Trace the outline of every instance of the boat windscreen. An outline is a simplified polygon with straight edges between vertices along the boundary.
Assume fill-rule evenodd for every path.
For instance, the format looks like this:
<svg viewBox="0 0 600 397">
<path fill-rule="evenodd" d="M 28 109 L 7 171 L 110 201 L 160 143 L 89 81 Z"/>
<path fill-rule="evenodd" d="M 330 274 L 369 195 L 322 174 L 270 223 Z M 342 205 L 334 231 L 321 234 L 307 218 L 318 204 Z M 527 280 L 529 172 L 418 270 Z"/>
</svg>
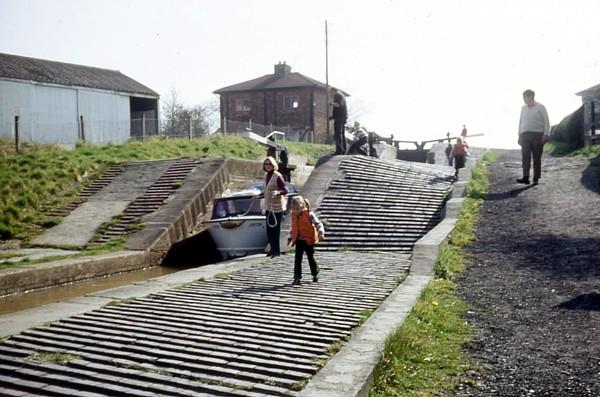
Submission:
<svg viewBox="0 0 600 397">
<path fill-rule="evenodd" d="M 237 216 L 254 215 L 262 215 L 261 204 L 261 199 L 255 198 L 224 198 L 215 201 L 213 212 L 213 219 Z"/>
</svg>

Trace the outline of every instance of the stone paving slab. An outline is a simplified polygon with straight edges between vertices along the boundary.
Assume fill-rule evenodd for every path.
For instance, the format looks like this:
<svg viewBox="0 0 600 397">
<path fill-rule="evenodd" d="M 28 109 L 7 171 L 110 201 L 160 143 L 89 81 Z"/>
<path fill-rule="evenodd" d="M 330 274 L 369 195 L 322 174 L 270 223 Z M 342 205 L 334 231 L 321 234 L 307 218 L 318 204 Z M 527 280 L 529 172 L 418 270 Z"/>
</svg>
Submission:
<svg viewBox="0 0 600 397">
<path fill-rule="evenodd" d="M 61 221 L 61 223 L 47 230 L 45 233 L 31 241 L 31 245 L 44 246 L 69 247 L 81 247 L 88 243 L 95 234 L 97 229 L 105 222 L 108 222 L 113 216 L 121 214 L 130 202 L 122 200 L 114 200 L 112 201 L 97 202 L 97 201 L 84 203 L 74 210 Z"/>
<path fill-rule="evenodd" d="M 33 327 L 39 326 L 46 323 L 56 321 L 61 318 L 90 311 L 108 303 L 112 300 L 111 298 L 93 297 L 81 297 L 57 304 L 51 304 L 6 315 L 0 316 L 0 338 L 9 336 Z"/>
<path fill-rule="evenodd" d="M 61 223 L 49 229 L 43 234 L 30 242 L 34 245 L 64 247 L 77 247 L 85 245 L 95 234 L 97 229 L 104 223 L 111 220 L 113 216 L 121 214 L 130 202 L 139 196 L 167 170 L 173 161 L 151 161 L 147 162 L 129 163 L 124 166 L 124 171 L 116 177 L 111 183 L 92 196 L 84 203 L 73 211 L 61 221 Z"/>
<path fill-rule="evenodd" d="M 423 236 L 441 220 L 441 211 L 452 187 L 452 171 L 449 167 L 400 161 L 387 161 L 361 156 L 344 156 L 339 163 L 337 173 L 329 173 L 330 179 L 317 208 L 317 213 L 326 226 L 326 239 L 318 246 L 318 250 L 328 250 L 348 247 L 354 250 L 392 250 L 410 252 L 416 241 Z M 370 221 L 361 228 L 354 227 L 358 219 L 365 219 Z M 414 224 L 415 220 L 426 221 L 425 227 Z"/>
<path fill-rule="evenodd" d="M 353 335 L 348 344 L 343 347 L 311 381 L 300 393 L 299 397 L 320 397 L 324 396 L 333 397 L 368 396 L 373 383 L 373 370 L 378 363 L 387 337 L 399 327 L 412 309 L 422 290 L 431 280 L 432 276 L 416 276 L 410 275 L 386 300 L 373 314 L 365 324 Z"/>
<path fill-rule="evenodd" d="M 115 300 L 137 298 L 169 288 L 203 278 L 210 278 L 220 273 L 236 271 L 253 265 L 264 258 L 255 256 L 229 261 L 213 265 L 209 265 L 198 268 L 189 269 L 133 284 L 134 288 L 130 286 L 117 287 L 83 296 L 66 302 L 50 304 L 5 315 L 0 315 L 0 338 L 8 336 L 25 330 L 34 326 L 38 326 L 50 321 L 54 321 L 86 311 L 96 309 L 103 305 Z M 17 269 L 5 269 L 8 271 Z"/>
<path fill-rule="evenodd" d="M 148 391 L 141 385 L 130 381 L 116 360 L 123 360 L 124 368 L 139 368 L 139 375 L 160 373 L 165 377 L 152 386 L 156 391 L 183 380 L 182 375 L 203 385 L 205 395 L 294 396 L 302 385 L 317 372 L 331 345 L 346 339 L 368 311 L 375 309 L 398 284 L 401 277 L 408 271 L 409 263 L 407 254 L 342 253 L 319 253 L 318 257 L 321 267 L 321 278 L 318 283 L 307 282 L 299 286 L 292 286 L 293 256 L 287 255 L 271 260 L 258 257 L 229 263 L 230 267 L 214 266 L 204 276 L 217 276 L 205 281 L 197 269 L 190 273 L 196 280 L 178 287 L 147 295 L 156 286 L 150 285 L 142 298 L 111 303 L 89 312 L 78 307 L 75 315 L 45 326 L 25 330 L 0 343 L 0 375 L 12 376 L 10 381 L 0 379 L 0 389 L 35 390 L 34 386 L 22 387 L 22 381 L 39 381 L 65 390 L 53 389 L 56 395 L 67 395 L 75 390 L 86 390 L 91 374 L 75 374 L 71 372 L 72 365 L 53 365 L 52 376 L 36 376 L 32 373 L 25 378 L 16 369 L 26 365 L 30 370 L 48 371 L 48 363 L 22 358 L 37 351 L 60 351 L 77 356 L 77 360 L 100 364 L 103 368 L 93 372 L 94 379 L 100 379 L 102 373 L 120 373 L 114 381 L 104 379 L 102 384 L 90 389 L 105 395 L 118 391 L 126 395 L 138 395 Z M 113 297 L 125 298 L 124 290 L 118 288 L 92 297 L 96 304 L 107 304 Z M 189 390 L 180 385 L 169 390 L 172 395 L 187 395 Z M 175 274 L 167 276 L 166 285 L 171 286 L 184 280 Z M 217 382 L 224 390 L 209 390 Z M 131 295 L 136 296 L 143 292 L 133 289 Z M 92 303 L 83 299 L 83 305 Z"/>
</svg>

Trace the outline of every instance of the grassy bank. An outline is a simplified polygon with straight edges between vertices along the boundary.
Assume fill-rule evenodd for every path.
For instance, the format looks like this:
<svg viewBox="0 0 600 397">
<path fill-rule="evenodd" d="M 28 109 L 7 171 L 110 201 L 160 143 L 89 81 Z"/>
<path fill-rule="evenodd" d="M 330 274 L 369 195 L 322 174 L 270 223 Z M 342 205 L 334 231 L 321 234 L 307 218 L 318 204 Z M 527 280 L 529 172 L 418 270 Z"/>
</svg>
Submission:
<svg viewBox="0 0 600 397">
<path fill-rule="evenodd" d="M 475 239 L 474 228 L 488 185 L 486 164 L 495 160 L 488 152 L 473 170 L 472 178 L 467 187 L 467 196 L 463 204 L 458 222 L 447 243 L 442 246 L 436 266 L 436 277 L 425 289 L 415 306 L 403 324 L 386 342 L 381 360 L 375 371 L 375 382 L 371 392 L 372 397 L 448 395 L 454 389 L 462 374 L 472 367 L 462 352 L 462 347 L 471 337 L 472 331 L 463 318 L 468 306 L 457 296 L 457 287 L 453 280 L 455 276 L 464 270 L 468 263 L 468 257 L 463 248 Z"/>
<path fill-rule="evenodd" d="M 555 156 L 561 156 L 576 157 L 594 159 L 592 158 L 600 159 L 600 145 L 588 146 L 572 151 L 566 150 L 564 146 L 559 143 L 546 144 L 544 149 L 551 154 Z M 600 166 L 596 166 L 595 173 L 597 182 L 600 186 Z"/>
<path fill-rule="evenodd" d="M 20 154 L 1 152 L 0 157 L 0 239 L 21 239 L 26 241 L 37 235 L 44 229 L 56 224 L 59 220 L 43 215 L 46 210 L 63 206 L 76 196 L 82 189 L 108 169 L 113 164 L 132 161 L 189 157 L 199 158 L 216 157 L 247 159 L 260 159 L 266 152 L 264 147 L 248 139 L 235 137 L 213 137 L 193 140 L 177 139 L 160 139 L 143 142 L 131 142 L 120 145 L 79 145 L 73 150 L 67 150 L 52 146 L 24 144 Z M 295 143 L 288 148 L 294 154 L 298 151 L 314 164 L 319 154 L 332 151 L 330 146 Z"/>
</svg>

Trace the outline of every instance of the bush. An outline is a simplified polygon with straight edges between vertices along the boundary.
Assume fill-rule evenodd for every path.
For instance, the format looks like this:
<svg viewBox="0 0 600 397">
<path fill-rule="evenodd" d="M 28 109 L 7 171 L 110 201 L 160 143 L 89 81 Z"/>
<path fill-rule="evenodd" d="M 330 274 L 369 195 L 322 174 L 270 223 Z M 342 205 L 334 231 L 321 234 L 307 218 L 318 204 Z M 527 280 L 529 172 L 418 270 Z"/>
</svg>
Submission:
<svg viewBox="0 0 600 397">
<path fill-rule="evenodd" d="M 584 147 L 584 119 L 583 106 L 582 106 L 571 114 L 563 118 L 560 123 L 554 126 L 552 130 L 551 142 L 555 144 L 555 154 L 562 154 Z"/>
</svg>

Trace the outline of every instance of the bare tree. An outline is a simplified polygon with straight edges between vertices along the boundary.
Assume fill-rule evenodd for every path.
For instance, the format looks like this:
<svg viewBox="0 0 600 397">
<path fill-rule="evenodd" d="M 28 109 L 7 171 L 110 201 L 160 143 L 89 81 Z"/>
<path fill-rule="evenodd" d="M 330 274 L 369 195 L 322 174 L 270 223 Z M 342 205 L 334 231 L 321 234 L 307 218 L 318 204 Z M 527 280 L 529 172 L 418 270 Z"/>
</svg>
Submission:
<svg viewBox="0 0 600 397">
<path fill-rule="evenodd" d="M 179 101 L 176 90 L 172 89 L 169 97 L 164 102 L 162 106 L 162 114 L 164 118 L 161 128 L 161 134 L 173 137 L 199 137 L 209 135 L 210 117 L 214 111 L 210 105 L 206 106 L 198 105 L 190 107 L 186 107 Z"/>
<path fill-rule="evenodd" d="M 161 134 L 169 136 L 176 136 L 179 129 L 180 120 L 180 116 L 184 108 L 182 104 L 179 102 L 176 90 L 173 88 L 170 93 L 170 97 L 163 101 L 161 110 L 163 115 L 164 119 L 161 126 Z"/>
</svg>

